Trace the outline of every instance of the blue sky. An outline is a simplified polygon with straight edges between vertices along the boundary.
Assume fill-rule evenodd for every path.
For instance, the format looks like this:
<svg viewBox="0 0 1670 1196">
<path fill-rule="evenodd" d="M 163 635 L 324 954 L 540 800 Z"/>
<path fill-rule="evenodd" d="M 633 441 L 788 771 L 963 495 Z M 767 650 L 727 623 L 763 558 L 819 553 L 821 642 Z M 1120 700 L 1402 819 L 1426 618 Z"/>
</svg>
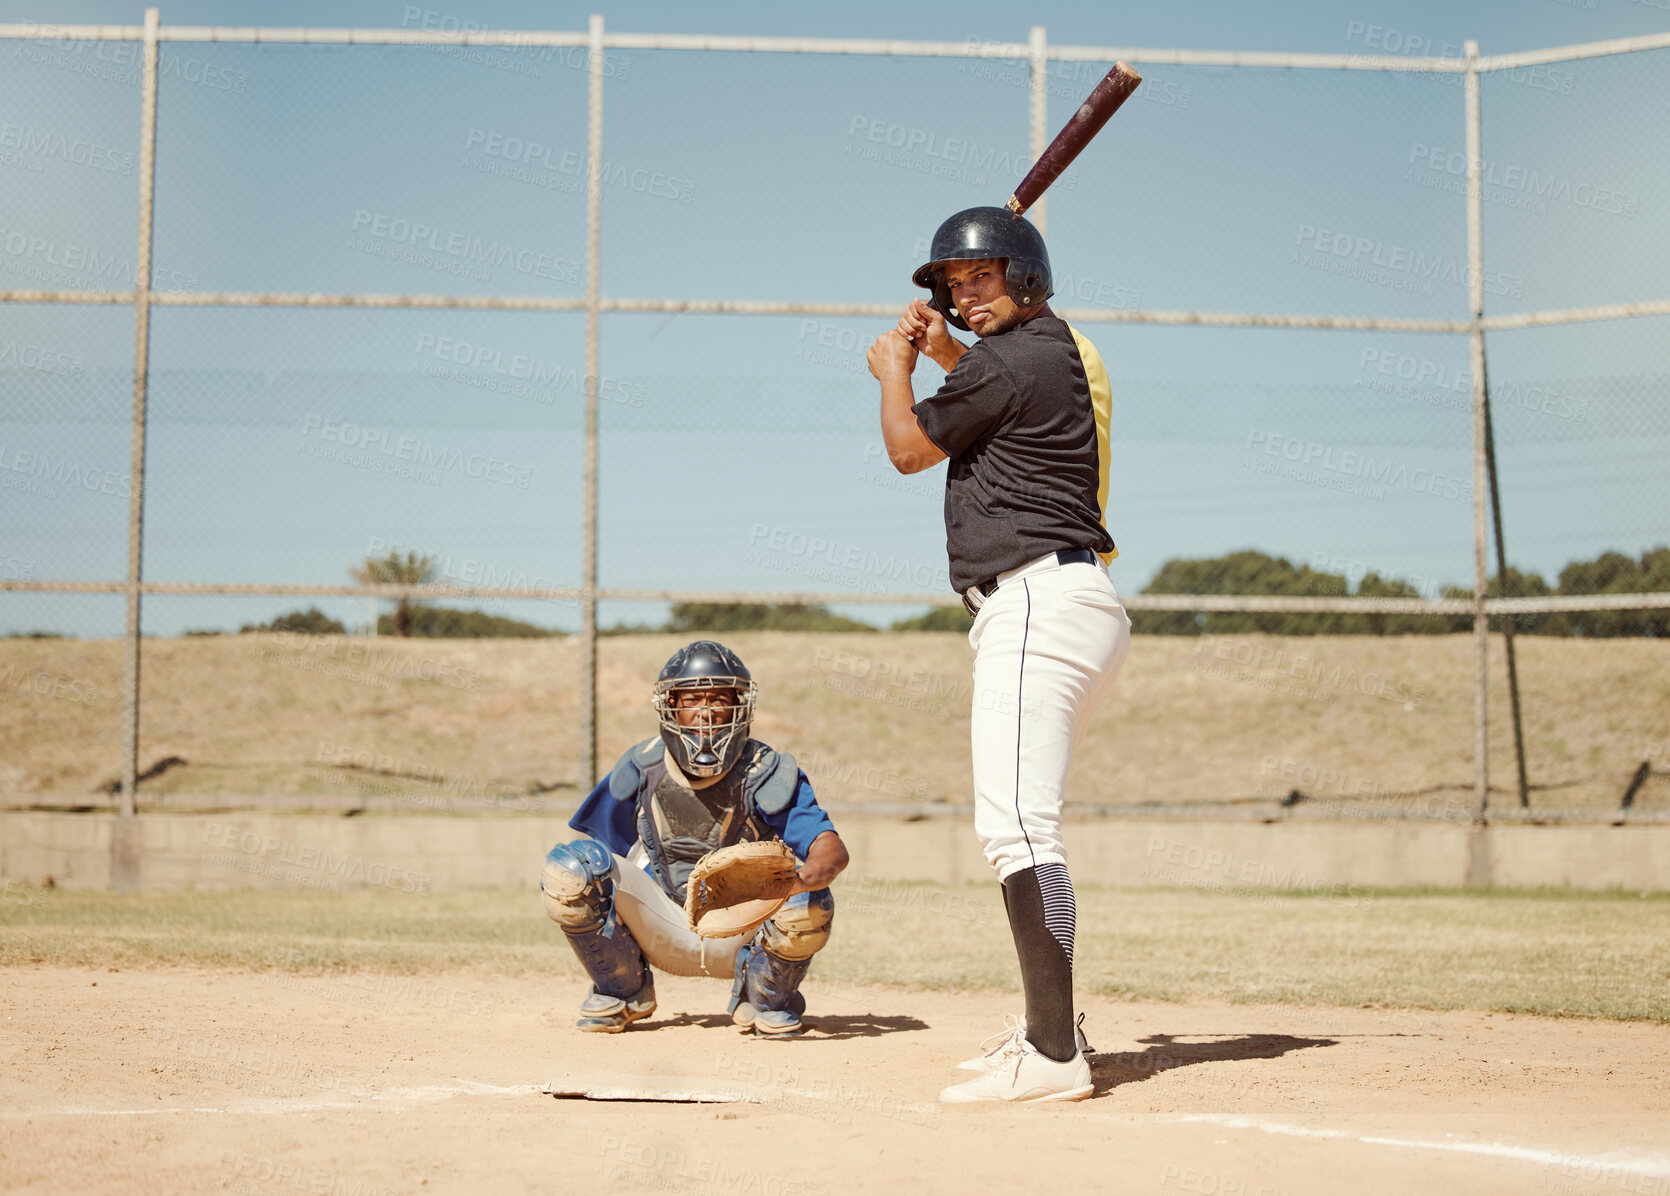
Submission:
<svg viewBox="0 0 1670 1196">
<path fill-rule="evenodd" d="M 154 580 L 342 583 L 359 558 L 397 547 L 432 553 L 455 581 L 565 585 L 578 580 L 583 317 L 521 314 L 168 309 L 155 311 L 145 573 Z M 559 52 L 172 44 L 162 54 L 155 262 L 159 289 L 583 294 L 585 102 L 583 57 Z M 1149 66 L 1144 87 L 1050 195 L 1048 227 L 1060 306 L 1466 317 L 1462 94 L 1455 77 Z M 1003 61 L 612 52 L 605 87 L 604 295 L 907 302 L 910 273 L 937 221 L 962 207 L 1001 202 L 1027 164 L 1025 67 Z M 1122 549 L 1114 580 L 1133 592 L 1167 559 L 1254 547 L 1355 577 L 1372 568 L 1435 588 L 1471 579 L 1466 339 L 1458 337 L 1089 325 L 1119 384 L 1110 525 Z M 600 580 L 609 586 L 940 593 L 946 589 L 938 472 L 900 479 L 884 466 L 863 349 L 884 323 L 787 317 L 610 316 L 603 326 Z M 1487 313 L 1665 297 L 1670 181 L 1661 126 L 1670 50 L 1485 78 Z M 1471 36 L 1486 54 L 1663 31 L 1670 10 L 1628 0 L 1499 4 L 964 5 L 952 8 L 638 4 L 605 9 L 611 30 L 1022 41 L 1037 22 L 1055 43 L 1376 53 L 1454 52 Z M 1667 319 L 1492 335 L 1489 345 L 1511 557 L 1546 574 L 1610 547 L 1636 552 L 1665 541 Z M 0 327 L 0 576 L 118 579 L 124 570 L 132 314 L 121 309 L 4 306 Z M 131 277 L 138 123 L 131 46 L 0 43 L 0 284 L 122 288 Z M 590 9 L 526 4 L 182 4 L 163 7 L 165 23 L 583 28 Z M 118 630 L 119 599 L 0 595 L 0 629 Z M 155 598 L 146 604 L 147 631 L 237 626 L 307 601 Z M 138 24 L 143 7 L 61 0 L 50 9 L 0 1 L 0 20 Z M 1050 81 L 1053 129 L 1106 67 L 1059 63 Z M 572 628 L 572 608 L 510 603 L 501 612 Z M 662 609 L 614 603 L 603 620 L 656 621 Z M 318 602 L 348 623 L 365 621 L 364 601 Z M 904 611 L 853 605 L 858 617 L 891 618 Z"/>
</svg>

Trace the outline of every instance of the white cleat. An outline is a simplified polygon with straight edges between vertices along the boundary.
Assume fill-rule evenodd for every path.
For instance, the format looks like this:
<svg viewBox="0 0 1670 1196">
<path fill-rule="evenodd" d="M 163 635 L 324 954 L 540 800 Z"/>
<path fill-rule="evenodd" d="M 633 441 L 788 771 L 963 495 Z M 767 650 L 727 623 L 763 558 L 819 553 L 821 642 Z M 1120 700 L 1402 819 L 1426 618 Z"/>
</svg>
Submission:
<svg viewBox="0 0 1670 1196">
<path fill-rule="evenodd" d="M 1016 1037 L 1025 1038 L 1025 1017 L 1009 1014 L 1005 1018 L 1005 1029 L 981 1042 L 982 1055 L 957 1063 L 957 1068 L 964 1071 L 984 1072 L 997 1065 L 1004 1055 L 1011 1040 Z M 1095 1053 L 1094 1048 L 1089 1044 L 1083 1031 L 1084 1013 L 1080 1013 L 1075 1024 L 1075 1045 L 1081 1056 Z"/>
<path fill-rule="evenodd" d="M 1014 1034 L 1001 1051 L 1000 1058 L 974 1079 L 945 1088 L 938 1097 L 944 1103 L 1005 1102 L 1020 1103 L 1081 1100 L 1092 1095 L 1093 1085 L 1089 1066 L 1082 1052 L 1065 1062 L 1057 1062 L 1040 1053 L 1020 1034 Z"/>
</svg>

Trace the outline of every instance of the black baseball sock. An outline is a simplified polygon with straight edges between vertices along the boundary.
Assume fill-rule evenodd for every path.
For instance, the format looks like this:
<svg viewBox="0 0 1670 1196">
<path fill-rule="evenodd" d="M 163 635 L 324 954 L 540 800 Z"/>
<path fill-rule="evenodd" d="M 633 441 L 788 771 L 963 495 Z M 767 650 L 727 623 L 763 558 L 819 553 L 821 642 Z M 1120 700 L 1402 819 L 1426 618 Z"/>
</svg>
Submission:
<svg viewBox="0 0 1670 1196">
<path fill-rule="evenodd" d="M 1046 864 L 1011 874 L 1002 884 L 1005 905 L 1019 959 L 1024 990 L 1027 1040 L 1044 1055 L 1061 1062 L 1071 1059 L 1076 1053 L 1072 988 L 1072 947 L 1075 921 L 1072 888 L 1064 865 Z"/>
</svg>

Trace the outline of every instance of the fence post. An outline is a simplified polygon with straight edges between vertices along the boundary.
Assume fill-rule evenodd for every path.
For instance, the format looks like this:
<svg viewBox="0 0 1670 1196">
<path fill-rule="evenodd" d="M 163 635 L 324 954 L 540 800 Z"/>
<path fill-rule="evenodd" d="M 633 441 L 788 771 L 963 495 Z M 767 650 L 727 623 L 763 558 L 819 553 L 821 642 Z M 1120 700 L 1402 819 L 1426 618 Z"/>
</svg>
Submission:
<svg viewBox="0 0 1670 1196">
<path fill-rule="evenodd" d="M 1488 586 L 1487 541 L 1487 510 L 1488 494 L 1486 406 L 1487 401 L 1482 320 L 1483 297 L 1482 206 L 1482 181 L 1478 59 L 1477 41 L 1469 40 L 1464 44 L 1467 61 L 1465 84 L 1467 163 L 1467 200 L 1471 359 L 1474 541 L 1475 766 L 1476 820 L 1482 824 L 1486 818 L 1489 782 L 1488 743 L 1488 617 L 1484 609 Z"/>
<path fill-rule="evenodd" d="M 119 817 L 112 833 L 111 885 L 121 891 L 135 887 L 138 879 L 136 792 L 138 778 L 141 654 L 141 590 L 147 406 L 150 296 L 159 9 L 148 8 L 145 14 L 141 101 L 141 134 L 137 180 L 139 205 L 134 281 L 135 331 L 132 419 L 130 446 L 130 496 L 126 588 L 124 708 L 123 715 L 124 738 Z"/>
<path fill-rule="evenodd" d="M 1046 30 L 1043 25 L 1031 26 L 1029 42 L 1030 72 L 1030 144 L 1032 161 L 1036 162 L 1043 155 L 1049 143 L 1047 103 L 1048 99 L 1047 84 Z M 1042 237 L 1047 234 L 1046 195 L 1040 195 L 1026 213 Z"/>
<path fill-rule="evenodd" d="M 604 17 L 593 13 L 590 20 L 587 216 L 586 369 L 581 622 L 580 739 L 578 787 L 583 796 L 597 779 L 597 640 L 596 597 L 598 582 L 597 557 L 597 493 L 600 295 L 599 244 L 602 145 L 603 51 Z"/>
</svg>

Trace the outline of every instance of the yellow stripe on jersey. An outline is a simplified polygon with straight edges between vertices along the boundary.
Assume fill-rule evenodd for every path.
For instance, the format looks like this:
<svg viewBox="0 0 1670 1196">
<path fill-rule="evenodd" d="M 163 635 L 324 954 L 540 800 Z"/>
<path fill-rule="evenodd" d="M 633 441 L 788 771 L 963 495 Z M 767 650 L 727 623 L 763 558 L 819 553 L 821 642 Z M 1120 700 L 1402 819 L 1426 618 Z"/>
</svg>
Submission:
<svg viewBox="0 0 1670 1196">
<path fill-rule="evenodd" d="M 1105 529 L 1107 526 L 1107 507 L 1111 454 L 1110 428 L 1112 399 L 1110 379 L 1099 353 L 1091 342 L 1069 324 L 1069 328 L 1083 363 L 1091 395 L 1097 434 L 1099 484 L 1096 503 Z M 1100 554 L 1104 567 L 1119 554 L 1116 546 L 1111 553 Z"/>
</svg>

